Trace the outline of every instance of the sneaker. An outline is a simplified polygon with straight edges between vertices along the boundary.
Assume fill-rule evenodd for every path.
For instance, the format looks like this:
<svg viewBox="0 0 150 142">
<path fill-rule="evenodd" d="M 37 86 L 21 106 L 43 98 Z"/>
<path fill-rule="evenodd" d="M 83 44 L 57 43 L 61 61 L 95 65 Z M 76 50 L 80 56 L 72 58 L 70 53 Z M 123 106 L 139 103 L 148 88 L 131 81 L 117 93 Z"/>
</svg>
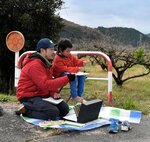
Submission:
<svg viewBox="0 0 150 142">
<path fill-rule="evenodd" d="M 121 121 L 117 120 L 119 119 L 111 118 L 109 121 L 111 122 L 109 130 L 109 133 L 118 133 L 119 132 L 121 128 L 120 127 Z"/>
<path fill-rule="evenodd" d="M 22 103 L 17 111 L 15 111 L 15 113 L 16 115 L 25 114 L 27 110 L 26 109 Z"/>
<path fill-rule="evenodd" d="M 123 121 L 125 122 L 122 122 L 121 126 L 121 130 L 126 132 L 132 129 L 131 128 L 131 127 L 128 121 Z"/>
<path fill-rule="evenodd" d="M 119 131 L 119 123 L 115 121 L 111 122 L 109 130 L 109 133 L 118 133 Z"/>
</svg>

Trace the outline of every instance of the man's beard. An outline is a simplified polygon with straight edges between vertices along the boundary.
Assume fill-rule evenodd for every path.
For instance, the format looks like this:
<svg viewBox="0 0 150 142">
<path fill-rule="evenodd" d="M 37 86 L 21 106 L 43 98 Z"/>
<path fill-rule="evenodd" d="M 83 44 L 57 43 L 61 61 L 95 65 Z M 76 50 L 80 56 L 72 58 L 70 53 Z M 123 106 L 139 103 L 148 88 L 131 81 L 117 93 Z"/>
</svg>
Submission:
<svg viewBox="0 0 150 142">
<path fill-rule="evenodd" d="M 49 59 L 46 55 L 46 59 L 51 63 L 53 62 L 54 56 L 53 56 Z"/>
<path fill-rule="evenodd" d="M 48 60 L 51 64 L 53 61 L 53 59 L 48 59 Z"/>
</svg>

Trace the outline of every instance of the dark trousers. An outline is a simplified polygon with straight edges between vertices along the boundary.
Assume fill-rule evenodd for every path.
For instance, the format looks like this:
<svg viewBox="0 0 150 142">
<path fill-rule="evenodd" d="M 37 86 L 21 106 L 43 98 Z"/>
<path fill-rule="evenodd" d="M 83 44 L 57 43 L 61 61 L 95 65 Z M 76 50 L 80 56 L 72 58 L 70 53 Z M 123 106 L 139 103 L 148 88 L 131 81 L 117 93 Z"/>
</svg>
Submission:
<svg viewBox="0 0 150 142">
<path fill-rule="evenodd" d="M 69 107 L 64 101 L 59 104 L 55 105 L 50 103 L 50 102 L 43 100 L 43 98 L 41 97 L 34 97 L 30 98 L 25 98 L 21 100 L 21 102 L 25 107 L 27 110 L 26 114 L 25 115 L 32 118 L 47 120 L 49 119 L 52 120 L 56 120 L 57 117 L 62 117 L 66 115 L 69 111 Z"/>
</svg>

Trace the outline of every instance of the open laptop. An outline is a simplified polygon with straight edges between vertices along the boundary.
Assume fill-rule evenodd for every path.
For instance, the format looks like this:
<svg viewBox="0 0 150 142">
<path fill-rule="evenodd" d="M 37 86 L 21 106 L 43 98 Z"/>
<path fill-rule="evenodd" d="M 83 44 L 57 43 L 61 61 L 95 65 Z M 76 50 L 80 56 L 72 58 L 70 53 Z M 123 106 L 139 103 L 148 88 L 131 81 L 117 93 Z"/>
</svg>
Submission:
<svg viewBox="0 0 150 142">
<path fill-rule="evenodd" d="M 69 115 L 65 117 L 64 118 L 68 120 L 80 123 L 84 123 L 92 121 L 98 119 L 98 116 L 100 112 L 100 110 L 102 106 L 103 101 L 99 99 L 94 99 L 96 100 L 87 101 L 79 105 L 77 105 L 74 107 L 75 113 L 76 114 Z"/>
</svg>

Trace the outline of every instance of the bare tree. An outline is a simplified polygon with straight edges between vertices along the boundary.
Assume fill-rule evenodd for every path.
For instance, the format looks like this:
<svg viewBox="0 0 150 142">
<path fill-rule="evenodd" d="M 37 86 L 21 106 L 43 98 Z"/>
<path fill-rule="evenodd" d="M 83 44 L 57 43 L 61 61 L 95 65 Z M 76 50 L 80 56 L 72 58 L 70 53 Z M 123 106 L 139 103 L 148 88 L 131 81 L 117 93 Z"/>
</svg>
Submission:
<svg viewBox="0 0 150 142">
<path fill-rule="evenodd" d="M 77 50 L 96 51 L 100 51 L 108 55 L 112 62 L 113 69 L 113 77 L 117 85 L 123 85 L 123 83 L 131 79 L 144 76 L 150 74 L 150 54 L 149 47 L 144 45 L 144 47 L 134 48 L 130 45 L 126 46 L 122 45 L 118 41 L 111 39 L 109 38 L 111 37 L 104 37 L 106 38 L 102 38 L 100 41 L 96 40 L 78 40 L 74 45 L 74 49 Z M 103 70 L 107 70 L 107 62 L 101 57 L 95 56 L 91 56 L 88 60 L 92 63 L 90 64 L 94 64 L 94 60 L 97 64 L 99 64 Z M 139 65 L 143 67 L 144 69 L 144 71 L 139 73 L 138 71 L 137 74 L 125 77 L 125 73 L 131 68 L 138 65 Z M 80 58 L 84 57 L 82 56 L 78 57 Z M 148 48 L 147 49 L 147 50 L 144 49 Z"/>
<path fill-rule="evenodd" d="M 117 85 L 123 85 L 124 82 L 131 79 L 144 76 L 149 74 L 150 72 L 150 52 L 145 50 L 143 47 L 139 47 L 138 49 L 128 48 L 109 47 L 104 47 L 100 46 L 100 47 L 95 45 L 95 49 L 96 48 L 102 52 L 103 52 L 109 56 L 112 62 L 112 65 L 115 71 L 115 73 L 113 73 L 113 77 Z M 135 75 L 127 76 L 129 77 L 124 77 L 125 72 L 129 69 L 137 65 L 141 65 L 145 70 L 141 73 Z M 101 66 L 103 70 L 107 70 L 107 66 L 106 62 L 102 59 L 98 57 L 94 56 L 95 61 Z"/>
</svg>

